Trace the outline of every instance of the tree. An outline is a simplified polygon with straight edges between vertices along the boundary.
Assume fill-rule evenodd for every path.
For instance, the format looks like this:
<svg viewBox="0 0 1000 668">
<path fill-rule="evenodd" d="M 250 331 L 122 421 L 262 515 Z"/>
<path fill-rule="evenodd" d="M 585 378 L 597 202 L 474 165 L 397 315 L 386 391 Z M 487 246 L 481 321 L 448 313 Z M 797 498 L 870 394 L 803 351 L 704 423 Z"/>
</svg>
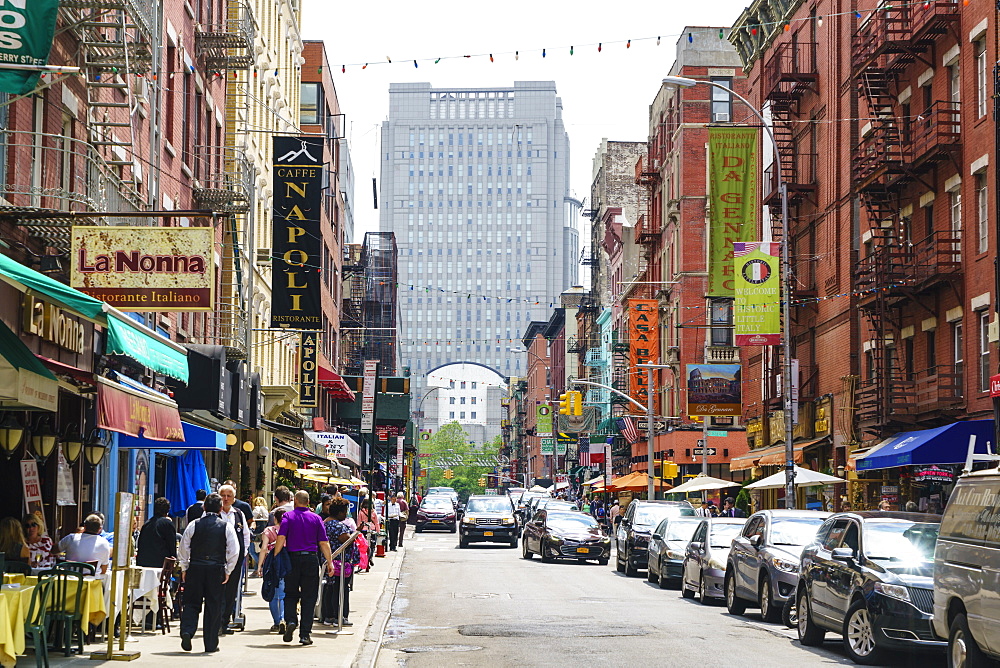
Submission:
<svg viewBox="0 0 1000 668">
<path fill-rule="evenodd" d="M 480 478 L 493 473 L 493 466 L 477 463 L 477 460 L 493 461 L 498 454 L 501 439 L 497 438 L 481 447 L 469 442 L 469 435 L 459 423 L 452 422 L 444 425 L 428 439 L 419 443 L 421 467 L 427 471 L 426 484 L 427 488 L 441 486 L 453 487 L 462 499 L 466 499 L 471 494 L 481 494 L 484 488 L 478 483 Z M 446 469 L 453 471 L 454 477 L 450 480 L 445 478 L 443 474 Z"/>
</svg>

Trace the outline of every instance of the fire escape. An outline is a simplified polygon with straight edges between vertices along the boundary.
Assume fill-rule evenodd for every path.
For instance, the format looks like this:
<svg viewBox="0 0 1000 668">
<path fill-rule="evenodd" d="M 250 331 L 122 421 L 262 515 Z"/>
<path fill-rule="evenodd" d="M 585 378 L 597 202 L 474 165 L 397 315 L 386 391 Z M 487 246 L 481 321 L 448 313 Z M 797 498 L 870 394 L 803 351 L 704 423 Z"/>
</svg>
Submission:
<svg viewBox="0 0 1000 668">
<path fill-rule="evenodd" d="M 398 254 L 393 232 L 368 232 L 365 236 L 364 245 L 346 245 L 342 271 L 347 281 L 341 321 L 351 326 L 342 328 L 342 367 L 346 375 L 362 375 L 365 360 L 379 360 L 379 375 L 392 377 L 396 372 L 398 307 L 397 298 L 397 279 Z"/>
<path fill-rule="evenodd" d="M 917 61 L 933 66 L 928 56 L 938 36 L 948 32 L 958 19 L 958 0 L 933 0 L 925 3 L 896 5 L 887 2 L 869 15 L 856 32 L 852 44 L 853 78 L 871 119 L 854 151 L 854 184 L 867 211 L 870 227 L 866 235 L 864 255 L 854 276 L 867 331 L 866 370 L 857 394 L 857 416 L 861 430 L 870 437 L 879 437 L 893 429 L 947 413 L 961 401 L 960 374 L 951 365 L 939 365 L 921 372 L 907 372 L 896 345 L 902 333 L 901 319 L 904 307 L 923 308 L 920 295 L 961 275 L 960 240 L 950 233 L 934 232 L 921 239 L 913 239 L 909 221 L 901 216 L 901 206 L 908 197 L 908 187 L 943 160 L 956 158 L 961 151 L 959 102 L 937 101 L 908 113 L 902 111 L 896 95 L 898 74 Z"/>
</svg>

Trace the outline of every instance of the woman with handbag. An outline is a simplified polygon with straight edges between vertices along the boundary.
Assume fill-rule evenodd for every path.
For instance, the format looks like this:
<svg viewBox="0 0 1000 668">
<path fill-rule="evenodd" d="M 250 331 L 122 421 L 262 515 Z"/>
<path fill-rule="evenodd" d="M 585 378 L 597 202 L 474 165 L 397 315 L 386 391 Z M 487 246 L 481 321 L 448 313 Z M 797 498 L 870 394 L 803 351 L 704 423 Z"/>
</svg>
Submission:
<svg viewBox="0 0 1000 668">
<path fill-rule="evenodd" d="M 258 578 L 262 576 L 265 563 L 276 541 L 282 517 L 285 513 L 285 508 L 279 508 L 274 512 L 275 524 L 265 528 L 261 535 L 260 559 L 258 564 L 257 573 Z M 284 579 L 280 579 L 275 589 L 273 597 L 269 602 L 269 609 L 271 613 L 273 624 L 269 632 L 284 632 L 283 614 L 284 610 Z"/>
<path fill-rule="evenodd" d="M 350 608 L 349 603 L 349 592 L 353 582 L 353 571 L 360 561 L 360 554 L 356 542 L 352 544 L 333 560 L 334 575 L 325 579 L 323 593 L 323 599 L 321 608 L 323 624 L 329 626 L 337 624 L 339 614 L 345 627 L 353 625 L 348 620 Z M 332 499 L 329 510 L 329 519 L 324 523 L 331 547 L 334 551 L 349 539 L 352 532 L 346 521 L 350 501 L 339 497 Z M 342 575 L 345 579 L 342 608 L 340 601 L 340 583 Z"/>
<path fill-rule="evenodd" d="M 366 497 L 362 495 L 359 501 L 359 507 L 357 523 L 359 528 L 365 535 L 368 546 L 368 558 L 365 572 L 370 571 L 373 560 L 376 545 L 381 527 L 381 519 L 373 504 L 370 505 Z"/>
</svg>

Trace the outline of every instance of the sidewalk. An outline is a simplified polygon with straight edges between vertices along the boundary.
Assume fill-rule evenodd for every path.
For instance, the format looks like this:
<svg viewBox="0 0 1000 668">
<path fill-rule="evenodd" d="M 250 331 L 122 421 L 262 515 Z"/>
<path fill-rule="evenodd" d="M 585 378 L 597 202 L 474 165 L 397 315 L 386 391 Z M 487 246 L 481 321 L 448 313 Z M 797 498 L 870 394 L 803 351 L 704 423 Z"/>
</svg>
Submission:
<svg viewBox="0 0 1000 668">
<path fill-rule="evenodd" d="M 220 653 L 209 655 L 204 653 L 200 633 L 193 638 L 193 652 L 185 652 L 180 649 L 179 620 L 171 621 L 171 633 L 163 636 L 159 631 L 134 634 L 126 644 L 126 651 L 138 651 L 142 656 L 130 664 L 115 663 L 121 665 L 177 666 L 200 666 L 209 661 L 217 667 L 242 667 L 258 665 L 294 665 L 306 667 L 349 668 L 354 665 L 368 666 L 381 640 L 382 629 L 404 554 L 405 546 L 394 553 L 387 551 L 384 558 L 375 557 L 372 571 L 355 575 L 355 585 L 350 598 L 352 627 L 346 627 L 339 637 L 335 627 L 327 627 L 315 621 L 312 635 L 314 645 L 299 646 L 297 633 L 292 643 L 283 643 L 280 635 L 268 631 L 272 624 L 268 605 L 259 595 L 261 580 L 257 578 L 250 578 L 248 589 L 256 594 L 243 597 L 243 607 L 246 618 L 246 630 L 220 638 Z M 88 660 L 89 652 L 105 650 L 106 643 L 86 644 L 84 656 L 64 657 L 61 652 L 49 652 L 51 666 L 68 667 L 96 666 L 103 662 Z M 30 649 L 26 655 L 18 657 L 17 667 L 35 666 L 35 658 Z M 413 532 L 411 527 L 407 532 L 407 540 Z"/>
</svg>

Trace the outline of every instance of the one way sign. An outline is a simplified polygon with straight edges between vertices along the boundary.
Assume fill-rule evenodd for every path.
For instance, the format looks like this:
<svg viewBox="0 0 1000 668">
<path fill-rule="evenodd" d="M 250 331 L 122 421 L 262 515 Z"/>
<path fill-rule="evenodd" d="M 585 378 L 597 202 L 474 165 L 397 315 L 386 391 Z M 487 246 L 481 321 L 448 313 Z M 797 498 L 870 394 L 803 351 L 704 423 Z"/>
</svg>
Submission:
<svg viewBox="0 0 1000 668">
<path fill-rule="evenodd" d="M 667 426 L 666 420 L 654 418 L 655 431 L 662 431 L 666 430 Z M 646 430 L 648 427 L 648 419 L 644 417 L 637 419 L 637 428 L 640 430 Z"/>
</svg>

